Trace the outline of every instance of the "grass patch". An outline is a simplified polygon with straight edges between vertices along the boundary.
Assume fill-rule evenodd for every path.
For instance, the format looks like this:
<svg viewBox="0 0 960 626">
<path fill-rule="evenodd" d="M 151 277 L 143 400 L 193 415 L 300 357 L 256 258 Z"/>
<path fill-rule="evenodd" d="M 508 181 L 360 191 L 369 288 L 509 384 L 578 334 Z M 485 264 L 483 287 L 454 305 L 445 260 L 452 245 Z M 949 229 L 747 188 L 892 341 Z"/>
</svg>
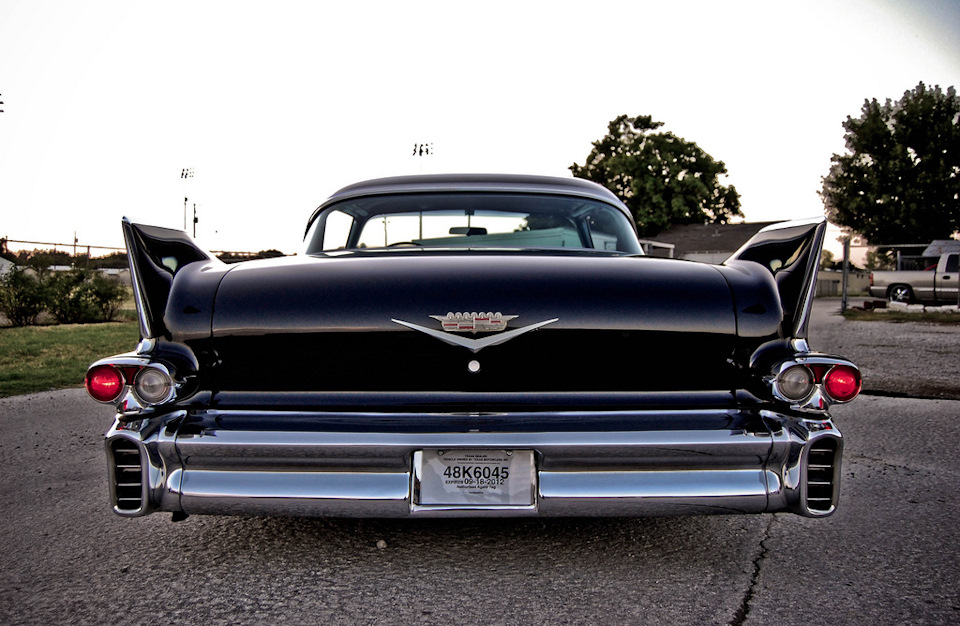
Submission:
<svg viewBox="0 0 960 626">
<path fill-rule="evenodd" d="M 949 325 L 960 325 L 960 313 L 926 312 L 921 313 L 889 310 L 885 312 L 870 311 L 859 309 L 849 309 L 842 314 L 847 320 L 856 321 L 915 322 Z"/>
<path fill-rule="evenodd" d="M 139 339 L 139 328 L 136 322 L 127 321 L 96 324 L 44 326 L 12 328 L 0 328 L 0 397 L 81 386 L 87 369 L 92 362 L 104 357 L 133 350 Z"/>
</svg>

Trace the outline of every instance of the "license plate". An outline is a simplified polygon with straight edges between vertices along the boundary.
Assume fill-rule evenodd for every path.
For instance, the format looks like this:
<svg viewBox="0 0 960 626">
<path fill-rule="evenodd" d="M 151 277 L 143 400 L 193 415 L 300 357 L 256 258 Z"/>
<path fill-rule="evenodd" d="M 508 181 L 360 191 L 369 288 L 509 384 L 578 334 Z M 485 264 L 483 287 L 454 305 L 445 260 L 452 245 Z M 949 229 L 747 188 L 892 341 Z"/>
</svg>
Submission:
<svg viewBox="0 0 960 626">
<path fill-rule="evenodd" d="M 535 483 L 535 470 L 532 450 L 462 450 L 424 450 L 418 455 L 419 505 L 505 506 L 529 506 L 534 503 Z"/>
</svg>

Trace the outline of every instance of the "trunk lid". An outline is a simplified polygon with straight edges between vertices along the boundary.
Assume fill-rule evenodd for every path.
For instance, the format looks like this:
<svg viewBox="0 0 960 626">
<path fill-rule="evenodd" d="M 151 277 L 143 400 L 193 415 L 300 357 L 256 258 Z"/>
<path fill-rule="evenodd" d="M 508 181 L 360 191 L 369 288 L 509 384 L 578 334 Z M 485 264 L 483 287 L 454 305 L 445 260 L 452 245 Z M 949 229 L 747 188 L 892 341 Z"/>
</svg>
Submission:
<svg viewBox="0 0 960 626">
<path fill-rule="evenodd" d="M 737 322 L 731 290 L 720 268 L 694 263 L 645 257 L 454 252 L 438 253 L 413 250 L 323 257 L 304 257 L 249 263 L 231 269 L 222 280 L 215 301 L 211 344 L 218 357 L 215 387 L 222 390 L 518 391 L 731 389 L 736 369 L 729 361 L 737 346 Z M 506 317 L 503 332 L 449 333 L 442 326 L 447 313 L 495 313 Z M 698 380 L 690 371 L 711 371 L 710 380 Z M 507 339 L 489 346 L 492 337 Z"/>
</svg>

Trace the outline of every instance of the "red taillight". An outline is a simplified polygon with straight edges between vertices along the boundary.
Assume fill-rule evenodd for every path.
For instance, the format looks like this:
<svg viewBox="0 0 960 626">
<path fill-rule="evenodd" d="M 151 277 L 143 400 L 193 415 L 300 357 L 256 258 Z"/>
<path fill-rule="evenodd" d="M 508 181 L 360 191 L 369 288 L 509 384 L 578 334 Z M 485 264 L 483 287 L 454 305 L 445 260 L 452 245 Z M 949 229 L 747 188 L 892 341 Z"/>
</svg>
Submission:
<svg viewBox="0 0 960 626">
<path fill-rule="evenodd" d="M 85 380 L 85 386 L 89 394 L 97 401 L 108 403 L 117 400 L 122 393 L 125 383 L 123 375 L 119 369 L 110 365 L 100 365 L 90 369 L 87 373 Z"/>
<path fill-rule="evenodd" d="M 824 389 L 831 398 L 839 402 L 846 402 L 851 400 L 857 396 L 861 390 L 862 384 L 862 380 L 859 371 L 852 367 L 845 365 L 835 365 L 825 376 L 823 380 Z"/>
</svg>

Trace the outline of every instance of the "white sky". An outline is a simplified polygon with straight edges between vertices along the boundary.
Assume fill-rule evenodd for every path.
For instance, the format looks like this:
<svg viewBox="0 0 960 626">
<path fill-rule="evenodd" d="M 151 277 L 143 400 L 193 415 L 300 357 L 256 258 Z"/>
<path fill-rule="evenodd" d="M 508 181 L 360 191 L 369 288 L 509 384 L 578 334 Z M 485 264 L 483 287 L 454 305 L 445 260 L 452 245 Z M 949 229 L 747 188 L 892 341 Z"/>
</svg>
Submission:
<svg viewBox="0 0 960 626">
<path fill-rule="evenodd" d="M 568 165 L 582 161 L 618 114 L 649 114 L 726 164 L 749 222 L 821 215 L 818 192 L 832 153 L 843 151 L 843 120 L 858 115 L 864 98 L 896 99 L 919 83 L 960 86 L 960 0 L 849 0 L 833 2 L 706 1 L 560 2 L 176 2 L 0 0 L 0 186 L 0 235 L 16 240 L 72 243 L 75 231 L 82 245 L 121 246 L 120 217 L 182 229 L 184 195 L 198 204 L 197 240 L 207 249 L 297 251 L 307 215 L 340 186 L 368 178 L 422 172 L 503 172 L 569 176 Z M 433 156 L 411 157 L 414 143 L 433 143 Z M 184 183 L 179 173 L 194 167 L 195 178 Z"/>
</svg>

